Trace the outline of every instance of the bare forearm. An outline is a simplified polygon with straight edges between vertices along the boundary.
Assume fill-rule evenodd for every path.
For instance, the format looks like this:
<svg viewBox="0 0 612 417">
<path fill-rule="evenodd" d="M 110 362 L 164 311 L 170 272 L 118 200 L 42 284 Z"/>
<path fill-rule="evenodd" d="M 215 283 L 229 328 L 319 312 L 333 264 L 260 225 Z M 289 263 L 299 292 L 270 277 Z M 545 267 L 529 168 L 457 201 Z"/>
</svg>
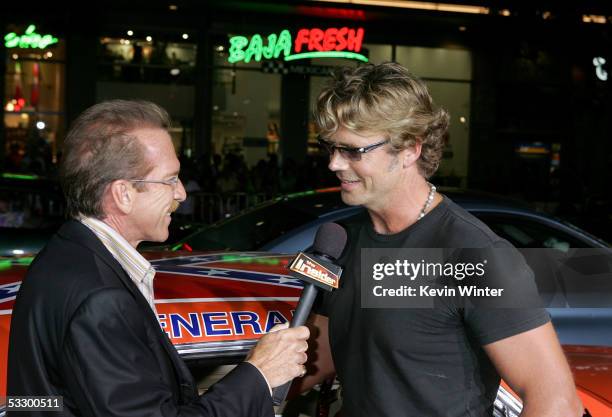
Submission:
<svg viewBox="0 0 612 417">
<path fill-rule="evenodd" d="M 530 399 L 525 400 L 523 409 L 520 415 L 522 417 L 582 417 L 584 412 L 582 404 L 577 395 L 569 394 L 565 396 L 552 396 L 547 399 L 529 400 Z"/>
</svg>

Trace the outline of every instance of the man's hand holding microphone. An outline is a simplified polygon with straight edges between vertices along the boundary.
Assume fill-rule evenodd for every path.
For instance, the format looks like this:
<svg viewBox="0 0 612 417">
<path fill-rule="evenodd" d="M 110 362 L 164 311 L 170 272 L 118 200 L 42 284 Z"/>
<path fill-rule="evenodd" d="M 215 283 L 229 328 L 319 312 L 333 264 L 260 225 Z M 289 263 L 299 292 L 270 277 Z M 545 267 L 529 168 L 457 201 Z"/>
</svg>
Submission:
<svg viewBox="0 0 612 417">
<path fill-rule="evenodd" d="M 308 339 L 311 331 L 305 326 L 301 326 L 292 328 L 288 328 L 288 322 L 282 325 L 278 325 L 271 329 L 269 333 L 262 337 L 257 344 L 251 351 L 247 357 L 246 361 L 257 367 L 261 372 L 269 384 L 270 388 L 274 388 L 305 374 L 305 368 L 304 364 L 307 359 L 306 352 L 308 348 L 307 338 Z"/>
<path fill-rule="evenodd" d="M 266 335 L 260 339 L 258 343 L 249 354 L 246 360 L 260 370 L 273 390 L 273 403 L 278 406 L 284 400 L 293 379 L 297 377 L 303 377 L 306 372 L 305 363 L 307 359 L 308 339 L 310 335 L 310 331 L 304 324 L 311 310 L 319 288 L 327 290 L 337 289 L 339 280 L 342 270 L 335 263 L 344 249 L 347 238 L 345 230 L 339 225 L 335 223 L 326 223 L 318 229 L 311 249 L 305 253 L 300 252 L 291 263 L 289 267 L 291 275 L 304 282 L 304 288 L 291 322 L 276 326 Z"/>
</svg>

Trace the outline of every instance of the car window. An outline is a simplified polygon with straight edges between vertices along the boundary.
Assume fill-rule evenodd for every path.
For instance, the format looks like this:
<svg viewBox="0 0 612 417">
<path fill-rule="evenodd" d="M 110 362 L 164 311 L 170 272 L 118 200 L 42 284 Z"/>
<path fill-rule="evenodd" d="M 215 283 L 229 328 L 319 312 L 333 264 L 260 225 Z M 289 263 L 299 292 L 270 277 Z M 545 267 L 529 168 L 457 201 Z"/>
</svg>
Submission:
<svg viewBox="0 0 612 417">
<path fill-rule="evenodd" d="M 542 299 L 547 307 L 612 307 L 612 255 L 609 249 L 600 248 L 594 249 L 589 243 L 547 224 L 515 215 L 483 214 L 474 213 L 496 233 L 509 241 L 520 250 L 534 273 L 536 283 Z M 555 249 L 552 251 L 530 251 L 525 248 L 544 248 Z"/>
<path fill-rule="evenodd" d="M 484 222 L 497 234 L 511 243 L 518 248 L 548 248 L 557 250 L 564 253 L 573 248 L 585 248 L 591 246 L 587 243 L 550 224 L 546 224 L 529 218 L 517 215 L 494 214 L 484 213 L 473 213 Z"/>
<path fill-rule="evenodd" d="M 227 249 L 247 251 L 254 250 L 261 250 L 263 246 L 300 227 L 317 219 L 321 216 L 336 209 L 346 207 L 341 201 L 338 193 L 320 193 L 310 192 L 295 198 L 289 197 L 279 198 L 256 207 L 242 212 L 235 216 L 206 227 L 186 238 L 183 242 L 195 250 L 223 250 Z"/>
<path fill-rule="evenodd" d="M 288 214 L 288 210 L 285 204 L 272 204 L 264 209 L 250 211 L 236 216 L 228 220 L 216 224 L 206 228 L 200 232 L 187 238 L 185 242 L 195 250 L 223 250 L 228 249 L 245 251 L 256 250 L 269 241 L 307 222 L 314 220 L 316 217 L 308 213 L 298 211 Z"/>
</svg>

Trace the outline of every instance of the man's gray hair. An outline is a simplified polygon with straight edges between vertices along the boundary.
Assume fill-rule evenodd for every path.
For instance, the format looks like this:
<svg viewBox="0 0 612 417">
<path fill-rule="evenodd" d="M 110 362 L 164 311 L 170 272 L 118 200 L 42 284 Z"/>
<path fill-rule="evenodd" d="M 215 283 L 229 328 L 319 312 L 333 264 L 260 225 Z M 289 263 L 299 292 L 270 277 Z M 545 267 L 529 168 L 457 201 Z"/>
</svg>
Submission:
<svg viewBox="0 0 612 417">
<path fill-rule="evenodd" d="M 170 126 L 170 120 L 166 111 L 154 103 L 143 101 L 119 100 L 110 100 L 94 105 L 83 112 L 73 123 L 64 142 L 62 158 L 60 165 L 60 181 L 66 199 L 68 216 L 76 218 L 79 214 L 102 219 L 104 215 L 102 208 L 102 201 L 106 188 L 114 181 L 121 179 L 133 179 L 145 177 L 153 168 L 151 163 L 145 160 L 143 144 L 133 135 L 133 131 L 140 128 L 158 128 L 167 130 Z"/>
</svg>

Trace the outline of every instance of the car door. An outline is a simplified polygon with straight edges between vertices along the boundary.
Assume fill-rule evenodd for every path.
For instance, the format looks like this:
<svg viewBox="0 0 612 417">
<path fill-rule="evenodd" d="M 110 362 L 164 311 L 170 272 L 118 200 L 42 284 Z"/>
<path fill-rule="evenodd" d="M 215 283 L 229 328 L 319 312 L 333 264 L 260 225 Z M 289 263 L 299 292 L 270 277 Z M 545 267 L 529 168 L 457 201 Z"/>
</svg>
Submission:
<svg viewBox="0 0 612 417">
<path fill-rule="evenodd" d="M 527 262 L 534 271 L 536 281 L 544 302 L 548 309 L 562 344 L 572 344 L 606 346 L 612 346 L 612 269 L 612 257 L 610 249 L 590 237 L 556 220 L 517 213 L 495 213 L 490 211 L 472 212 L 484 222 L 497 234 L 510 242 L 523 253 Z M 547 248 L 545 250 L 531 248 Z"/>
</svg>

